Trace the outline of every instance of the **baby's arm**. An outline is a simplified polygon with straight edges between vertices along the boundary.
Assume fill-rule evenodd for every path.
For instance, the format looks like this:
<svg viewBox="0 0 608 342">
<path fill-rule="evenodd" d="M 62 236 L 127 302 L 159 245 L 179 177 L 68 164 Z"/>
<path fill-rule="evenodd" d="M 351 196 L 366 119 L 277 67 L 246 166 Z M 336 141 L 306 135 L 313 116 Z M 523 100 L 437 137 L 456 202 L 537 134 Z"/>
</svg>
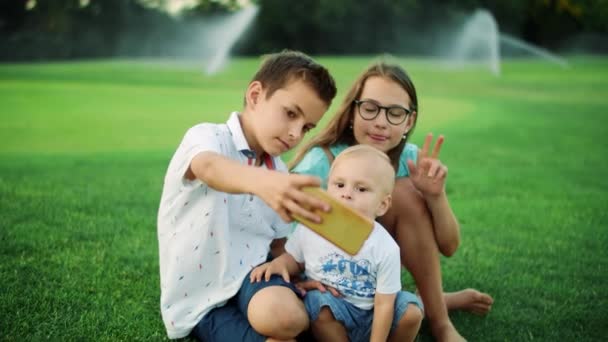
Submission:
<svg viewBox="0 0 608 342">
<path fill-rule="evenodd" d="M 290 282 L 290 275 L 299 274 L 303 269 L 303 264 L 298 263 L 289 253 L 284 253 L 270 262 L 268 262 L 253 269 L 250 274 L 250 282 L 259 282 L 263 276 L 266 281 L 270 280 L 271 275 L 276 274 L 281 275 L 286 282 Z"/>
<path fill-rule="evenodd" d="M 270 247 L 270 252 L 273 258 L 276 258 L 285 253 L 285 244 L 287 239 L 285 238 L 279 238 L 273 240 Z"/>
<path fill-rule="evenodd" d="M 395 306 L 396 293 L 392 294 L 386 294 L 376 293 L 374 299 L 374 307 L 373 318 L 370 342 L 379 341 L 387 342 L 394 314 L 394 304 Z"/>
<path fill-rule="evenodd" d="M 186 172 L 185 177 L 190 180 L 197 178 L 212 188 L 227 193 L 250 193 L 258 196 L 280 215 L 285 222 L 293 221 L 292 214 L 298 214 L 316 222 L 320 222 L 320 216 L 313 213 L 315 209 L 329 211 L 329 205 L 300 190 L 303 186 L 320 186 L 320 180 L 316 177 L 304 175 L 298 175 L 269 170 L 262 168 L 248 166 L 213 152 L 202 152 L 195 156 Z M 312 208 L 307 211 L 307 207 Z"/>
</svg>

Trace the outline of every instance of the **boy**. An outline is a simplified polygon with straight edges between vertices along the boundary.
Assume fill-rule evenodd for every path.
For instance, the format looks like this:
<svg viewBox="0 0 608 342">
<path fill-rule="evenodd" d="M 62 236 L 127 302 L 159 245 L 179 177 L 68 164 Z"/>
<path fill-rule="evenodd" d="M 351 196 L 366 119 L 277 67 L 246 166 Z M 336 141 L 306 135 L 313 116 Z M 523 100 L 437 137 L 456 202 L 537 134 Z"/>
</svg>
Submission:
<svg viewBox="0 0 608 342">
<path fill-rule="evenodd" d="M 255 341 L 292 339 L 310 325 L 306 312 L 294 286 L 277 277 L 260 286 L 246 280 L 250 269 L 266 261 L 271 244 L 281 250 L 290 226 L 286 223 L 292 220 L 291 214 L 300 214 L 320 222 L 320 217 L 305 209 L 310 205 L 316 209 L 329 210 L 326 204 L 301 191 L 304 186 L 318 186 L 320 181 L 316 177 L 287 174 L 285 165 L 278 156 L 297 145 L 306 133 L 315 126 L 329 106 L 336 93 L 335 83 L 327 70 L 302 53 L 285 51 L 266 58 L 246 90 L 243 113 L 232 113 L 226 124 L 203 123 L 193 127 L 187 132 L 171 161 L 167 171 L 158 216 L 158 229 L 161 289 L 161 312 L 168 336 L 173 339 L 190 335 L 205 342 L 222 341 Z"/>
<path fill-rule="evenodd" d="M 356 256 L 350 256 L 306 227 L 299 225 L 285 245 L 286 253 L 270 262 L 258 267 L 251 272 L 250 278 L 252 282 L 258 283 L 263 276 L 268 280 L 272 274 L 280 274 L 288 282 L 289 277 L 304 270 L 307 277 L 337 289 L 344 297 L 336 297 L 329 292 L 309 291 L 304 300 L 312 325 L 312 333 L 318 341 L 411 341 L 415 339 L 423 316 L 419 299 L 412 293 L 401 291 L 400 272 L 400 251 L 395 241 L 379 223 L 375 222 L 373 230 Z M 386 154 L 368 145 L 356 145 L 346 149 L 337 156 L 330 169 L 327 188 L 328 193 L 360 213 L 372 219 L 383 215 L 390 208 L 395 173 Z"/>
</svg>

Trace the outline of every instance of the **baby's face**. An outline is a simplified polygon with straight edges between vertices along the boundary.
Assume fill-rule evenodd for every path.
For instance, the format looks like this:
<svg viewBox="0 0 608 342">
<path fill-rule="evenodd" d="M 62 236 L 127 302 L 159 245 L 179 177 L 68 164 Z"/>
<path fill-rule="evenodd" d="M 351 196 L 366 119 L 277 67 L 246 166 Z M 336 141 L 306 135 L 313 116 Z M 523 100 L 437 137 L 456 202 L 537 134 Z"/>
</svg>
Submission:
<svg viewBox="0 0 608 342">
<path fill-rule="evenodd" d="M 374 219 L 384 213 L 383 206 L 384 200 L 387 196 L 382 179 L 381 178 L 382 174 L 376 170 L 373 166 L 361 159 L 353 158 L 347 158 L 342 160 L 333 168 L 328 180 L 327 190 L 329 194 L 365 216 Z"/>
</svg>

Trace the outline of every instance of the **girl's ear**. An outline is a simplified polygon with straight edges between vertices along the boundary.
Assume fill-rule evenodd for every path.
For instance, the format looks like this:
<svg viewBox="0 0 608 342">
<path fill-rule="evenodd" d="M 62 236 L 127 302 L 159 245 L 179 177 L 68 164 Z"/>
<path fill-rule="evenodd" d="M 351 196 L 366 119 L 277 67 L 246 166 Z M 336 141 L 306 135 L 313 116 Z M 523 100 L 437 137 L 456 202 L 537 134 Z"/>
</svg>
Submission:
<svg viewBox="0 0 608 342">
<path fill-rule="evenodd" d="M 250 83 L 246 91 L 246 96 L 245 94 L 247 107 L 254 108 L 255 108 L 260 99 L 260 95 L 261 97 L 263 92 L 263 87 L 260 81 L 255 81 Z"/>
<path fill-rule="evenodd" d="M 376 217 L 378 217 L 382 216 L 387 212 L 391 205 L 392 201 L 392 196 L 388 193 L 383 199 L 378 206 L 376 210 Z"/>
<path fill-rule="evenodd" d="M 417 117 L 417 111 L 413 111 L 408 117 L 406 120 L 405 134 L 406 133 L 408 133 L 413 127 L 416 121 Z"/>
</svg>

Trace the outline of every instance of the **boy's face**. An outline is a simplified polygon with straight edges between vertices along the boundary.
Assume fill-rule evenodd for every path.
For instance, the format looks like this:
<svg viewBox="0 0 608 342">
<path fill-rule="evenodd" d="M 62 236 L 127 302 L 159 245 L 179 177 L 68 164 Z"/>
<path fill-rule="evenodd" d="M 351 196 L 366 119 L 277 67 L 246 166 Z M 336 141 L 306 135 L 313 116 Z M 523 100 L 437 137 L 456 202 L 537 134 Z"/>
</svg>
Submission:
<svg viewBox="0 0 608 342">
<path fill-rule="evenodd" d="M 379 216 L 384 215 L 390 206 L 391 200 L 390 194 L 387 194 L 386 185 L 382 178 L 382 173 L 367 160 L 360 158 L 355 158 L 347 157 L 334 166 L 329 176 L 327 190 L 330 195 L 367 217 L 374 219 Z"/>
<path fill-rule="evenodd" d="M 266 89 L 258 82 L 253 82 L 250 86 L 250 92 L 253 87 L 252 99 L 248 106 L 252 113 L 251 120 L 254 136 L 248 137 L 251 147 L 258 153 L 265 152 L 273 156 L 279 155 L 295 147 L 302 139 L 305 133 L 314 128 L 328 108 L 327 104 L 321 100 L 314 90 L 307 84 L 300 80 L 290 81 L 285 87 L 277 89 L 269 98 L 266 98 Z"/>
</svg>

